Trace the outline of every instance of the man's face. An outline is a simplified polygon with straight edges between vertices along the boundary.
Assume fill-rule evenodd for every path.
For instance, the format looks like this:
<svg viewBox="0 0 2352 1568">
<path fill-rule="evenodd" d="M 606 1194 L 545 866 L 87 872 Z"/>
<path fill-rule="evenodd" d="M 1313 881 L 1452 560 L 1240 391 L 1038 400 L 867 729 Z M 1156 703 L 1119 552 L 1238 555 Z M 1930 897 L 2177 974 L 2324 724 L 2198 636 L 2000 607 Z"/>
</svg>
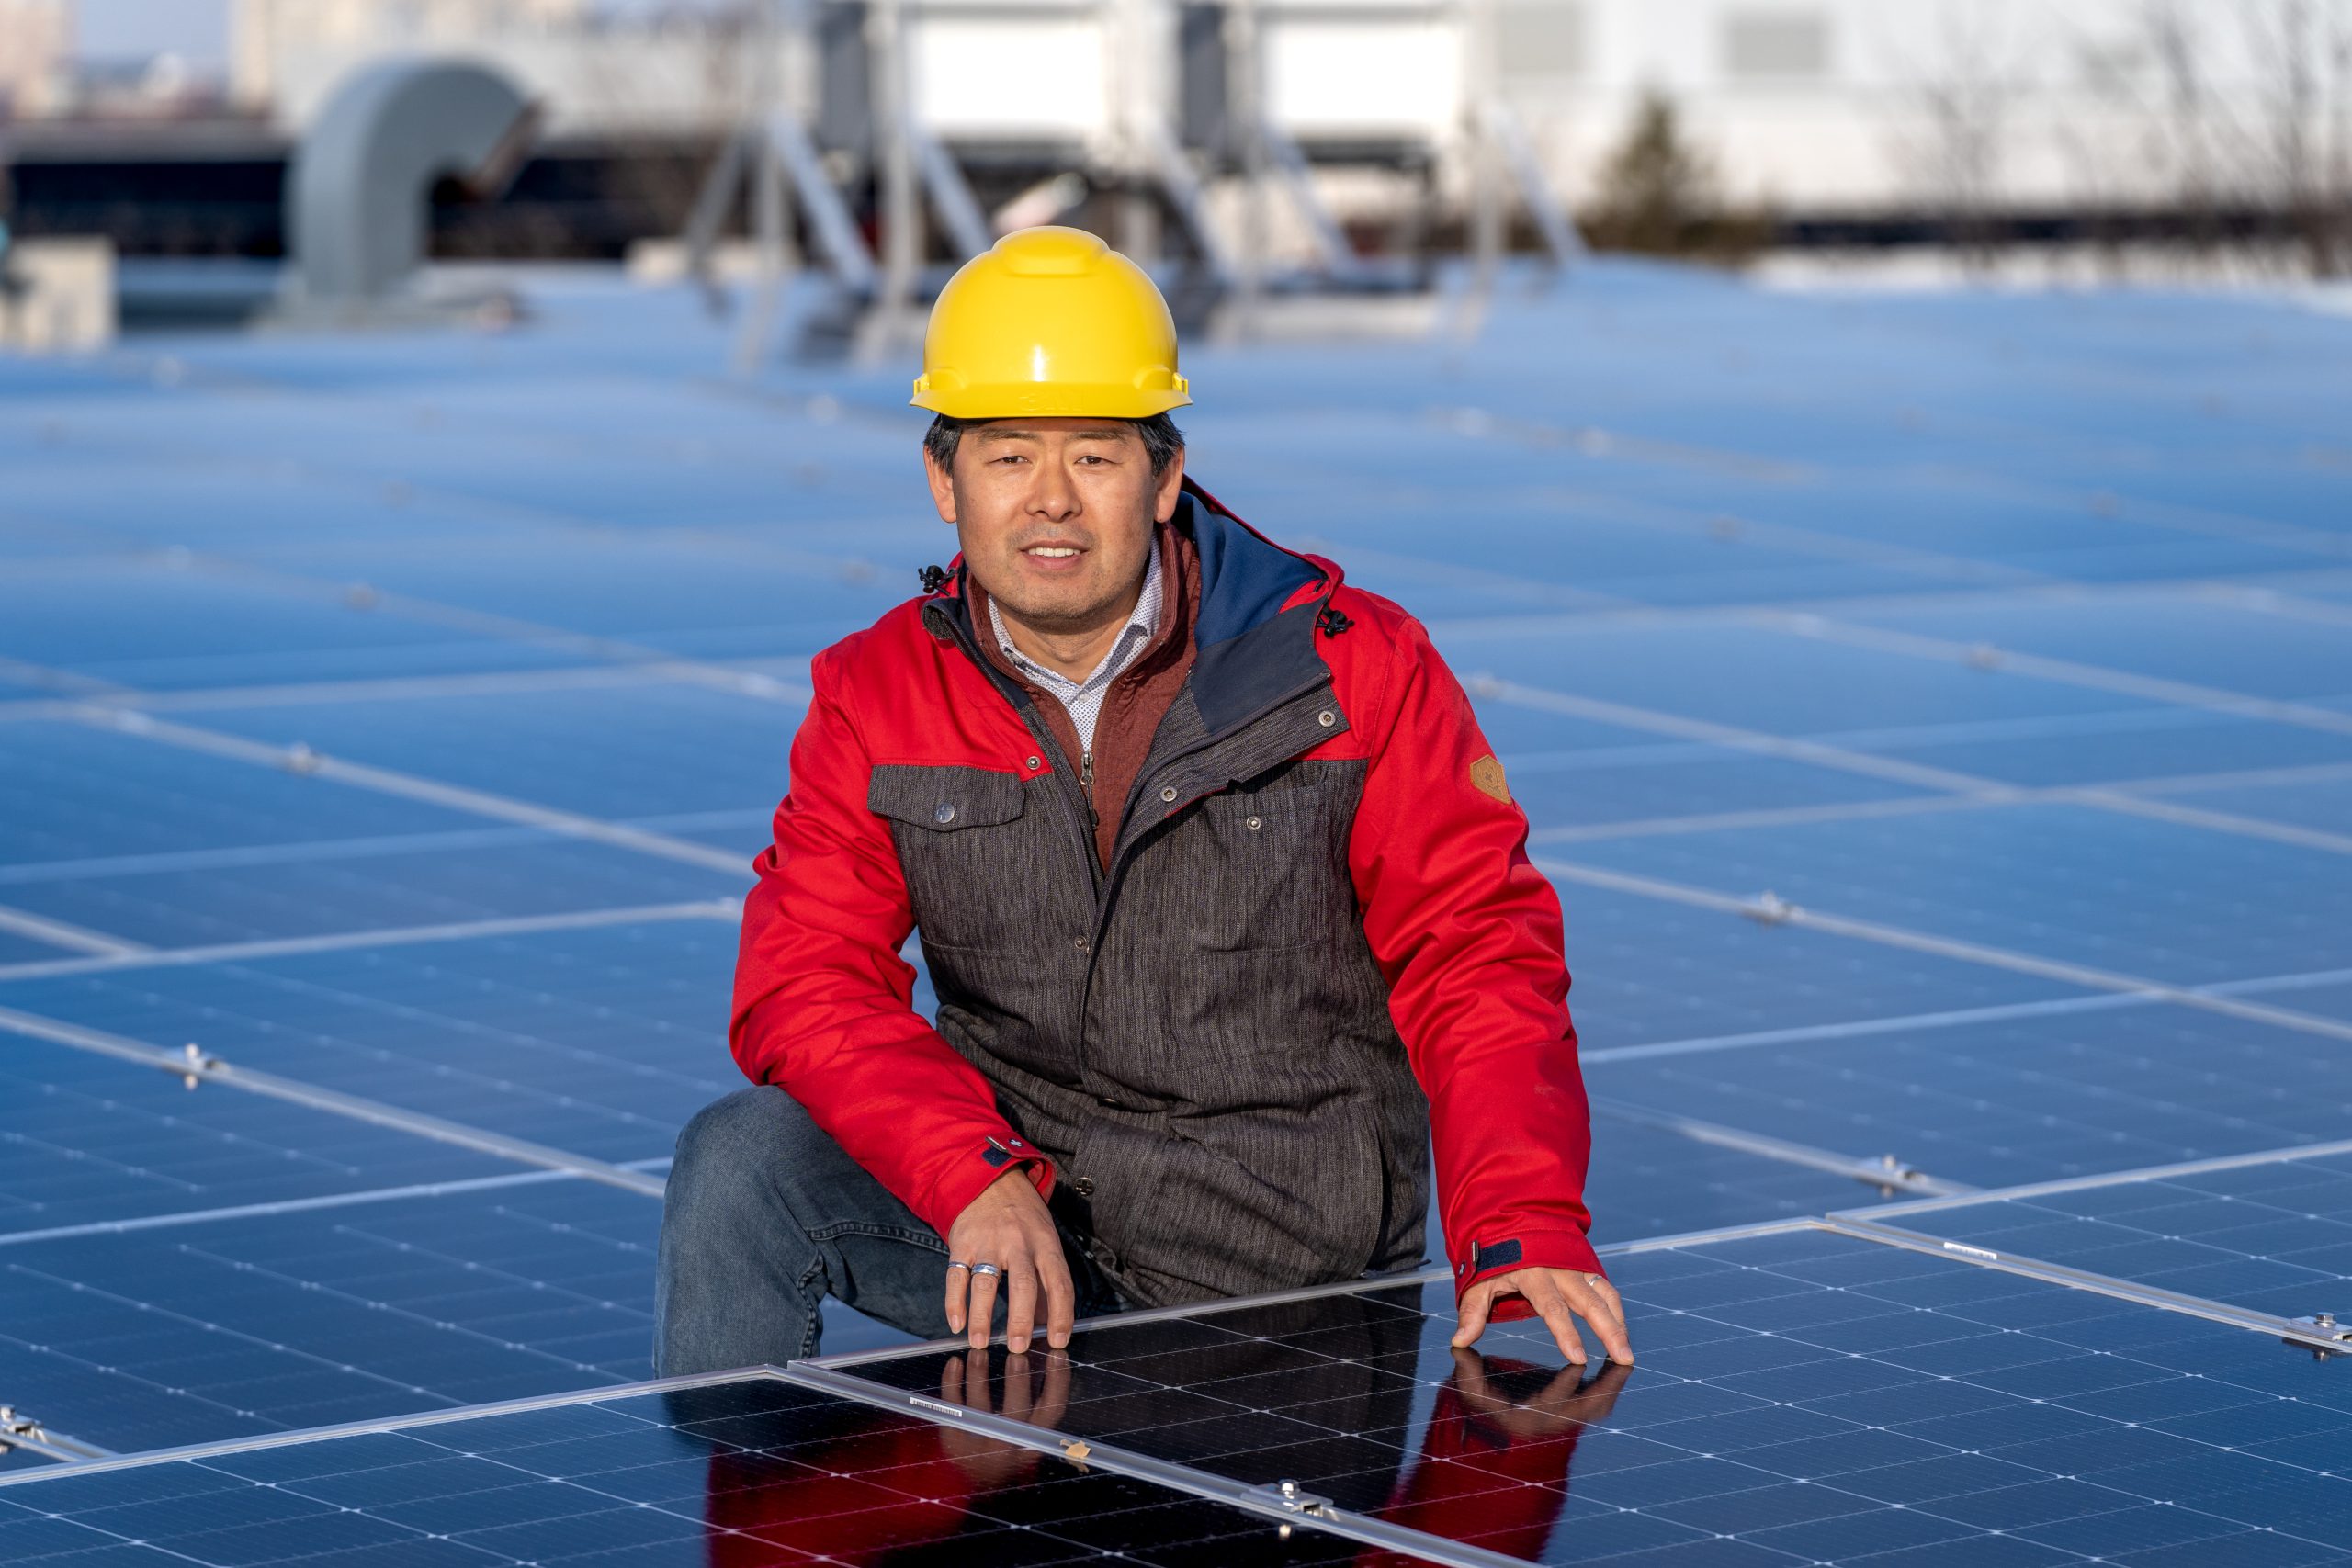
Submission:
<svg viewBox="0 0 2352 1568">
<path fill-rule="evenodd" d="M 976 423 L 965 427 L 949 473 L 925 459 L 933 498 L 942 518 L 956 526 L 966 566 L 988 595 L 1022 621 L 1047 634 L 1080 635 L 1125 615 L 1144 576 L 1155 523 L 1173 516 L 1182 477 L 1182 453 L 1156 478 L 1142 439 L 1125 421 L 1069 418 L 1020 418 Z"/>
</svg>

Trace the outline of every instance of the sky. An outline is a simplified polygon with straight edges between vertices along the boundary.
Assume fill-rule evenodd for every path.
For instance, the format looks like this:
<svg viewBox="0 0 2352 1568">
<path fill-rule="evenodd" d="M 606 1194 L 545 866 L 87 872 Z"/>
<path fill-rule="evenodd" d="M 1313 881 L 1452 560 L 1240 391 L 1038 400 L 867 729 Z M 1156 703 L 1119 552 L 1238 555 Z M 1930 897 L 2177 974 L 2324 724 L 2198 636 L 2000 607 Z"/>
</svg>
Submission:
<svg viewBox="0 0 2352 1568">
<path fill-rule="evenodd" d="M 84 58 L 113 60 L 142 58 L 175 52 L 199 65 L 226 65 L 229 0 L 79 0 L 79 52 Z"/>
</svg>

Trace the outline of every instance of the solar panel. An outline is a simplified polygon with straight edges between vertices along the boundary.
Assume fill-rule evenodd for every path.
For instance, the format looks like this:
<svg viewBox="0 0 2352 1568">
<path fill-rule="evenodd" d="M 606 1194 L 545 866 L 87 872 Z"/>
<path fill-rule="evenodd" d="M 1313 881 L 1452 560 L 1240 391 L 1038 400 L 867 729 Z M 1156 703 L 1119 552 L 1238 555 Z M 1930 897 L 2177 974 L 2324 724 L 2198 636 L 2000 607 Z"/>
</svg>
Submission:
<svg viewBox="0 0 2352 1568">
<path fill-rule="evenodd" d="M 1982 1009 L 2012 1009 L 2102 998 L 2060 981 L 1930 953 L 1880 947 L 1795 925 L 1775 924 L 1585 884 L 1557 882 L 1566 923 L 1572 1010 L 1588 1061 L 1604 1061 L 1620 1051 L 1701 1049 L 1751 1033 L 1819 1030 Z M 1579 845 L 1564 852 L 1534 849 L 1544 859 L 1557 852 L 1580 860 L 1592 846 Z"/>
<path fill-rule="evenodd" d="M 1883 1216 L 1889 1223 L 1939 1237 L 2295 1319 L 2339 1313 L 2352 1285 L 2352 1158 L 2342 1155 L 2280 1158 L 2222 1169 L 2136 1179 L 1917 1212 L 1897 1210 Z"/>
<path fill-rule="evenodd" d="M 1628 1303 L 1639 1359 L 1632 1369 L 1571 1369 L 1537 1323 L 1491 1326 L 1474 1357 L 1450 1353 L 1452 1288 L 1443 1279 L 1133 1323 L 1102 1320 L 1075 1337 L 1047 1424 L 1057 1432 L 1260 1485 L 1287 1479 L 1351 1510 L 1526 1561 L 1566 1563 L 1655 1551 L 1657 1562 L 1850 1561 L 1871 1553 L 1932 1546 L 1949 1562 L 2060 1561 L 2064 1553 L 2198 1541 L 2211 1562 L 2280 1536 L 2281 1561 L 2317 1561 L 2352 1545 L 2352 1480 L 2326 1472 L 2329 1446 L 2352 1434 L 2352 1393 L 2328 1366 L 2263 1336 L 2114 1298 L 1819 1231 L 1804 1231 L 1624 1254 L 1609 1266 Z M 932 1348 L 847 1362 L 838 1371 L 922 1401 L 1001 1404 L 1036 1371 L 991 1358 L 984 1384 L 969 1354 Z"/>
<path fill-rule="evenodd" d="M 2294 1564 L 2345 1557 L 2343 1359 L 2128 1299 L 2154 1288 L 2281 1318 L 2343 1305 L 2346 1161 L 2293 1148 L 2344 1135 L 2352 1073 L 2324 1030 L 2125 997 L 1996 966 L 1558 876 L 1596 1127 L 1591 1206 L 1634 1308 L 1642 1363 L 1617 1382 L 1567 1377 L 1538 1332 L 1502 1325 L 1466 1365 L 1445 1352 L 1446 1293 L 1399 1285 L 1088 1328 L 1060 1371 L 937 1353 L 807 1372 L 902 1406 L 873 1429 L 767 1379 L 689 1395 L 633 1390 L 647 1351 L 655 1198 L 542 1169 L 571 1163 L 650 1189 L 679 1123 L 738 1080 L 720 1040 L 743 863 L 763 842 L 811 653 L 898 600 L 954 540 L 922 502 L 899 367 L 797 364 L 721 379 L 727 336 L 687 295 L 567 276 L 538 280 L 515 332 L 130 340 L 105 360 L 0 364 L 0 1397 L 80 1440 L 125 1449 L 432 1411 L 461 1420 L 23 1483 L 24 1450 L 0 1447 L 0 1557 L 76 1562 L 750 1562 L 1317 1563 L 1384 1549 L 1256 1495 L 1238 1515 L 1156 1493 L 1134 1450 L 1186 1461 L 1178 1490 L 1291 1480 L 1453 1562 Z M 1497 294 L 1481 343 L 1217 344 L 1199 353 L 1191 468 L 1278 539 L 1310 546 L 1422 617 L 1475 696 L 1546 863 L 1663 877 L 2352 1021 L 2338 859 L 2352 736 L 2311 713 L 2218 709 L 2155 680 L 2199 682 L 2352 714 L 2340 432 L 2345 323 L 2185 295 L 1806 299 L 1602 260 L 1548 295 Z M 606 819 L 715 852 L 713 865 L 559 838 L 536 826 L 11 707 L 100 680 L 147 687 L 159 717 Z M 2042 801 L 1928 810 L 1908 762 L 2030 785 L 2163 779 L 2147 800 L 2257 819 L 2240 833 Z M 1987 1188 L 2281 1149 L 2259 1164 L 1917 1206 L 1852 1179 L 1872 1158 Z M 292 1103 L 62 1047 L 91 1030 L 287 1078 Z M 543 1146 L 513 1160 L 331 1112 L 308 1086 Z M 1916 1232 L 1872 1242 L 1812 1229 L 1660 1247 L 1673 1232 L 1829 1212 Z M 1762 755 L 1693 738 L 1713 724 L 1846 748 L 1849 765 Z M 2084 1290 L 1994 1266 L 2019 1257 L 2114 1277 Z M 196 962 L 85 950 L 267 941 Z M 835 1351 L 893 1337 L 842 1310 L 827 1323 Z M 1880 631 L 1926 632 L 1976 660 L 1898 651 Z M 952 1424 L 955 1461 L 894 1460 Z M 473 1410 L 516 1392 L 556 1398 L 543 1412 Z M 805 1472 L 859 1505 L 810 1510 Z M 1091 1476 L 1049 1454 L 1091 1440 Z M 2020 669 L 2020 649 L 2089 668 Z"/>
<path fill-rule="evenodd" d="M 2173 1006 L 2139 1004 L 1758 1044 L 1739 1048 L 1589 1063 L 1587 1076 L 1595 1093 L 1804 1143 L 1861 1154 L 1894 1152 L 1935 1175 L 1977 1186 L 1996 1186 L 2243 1153 L 2339 1136 L 2352 1122 L 2352 1056 L 2301 1031 Z"/>
<path fill-rule="evenodd" d="M 504 1187 L 243 1217 L 116 1235 L 85 1235 L 0 1247 L 0 1284 L 9 1306 L 0 1328 L 9 1402 L 105 1449 L 148 1449 L 619 1383 L 649 1376 L 657 1200 L 596 1184 L 524 1174 Z"/>
<path fill-rule="evenodd" d="M 283 1561 L 726 1565 L 951 1561 L 1008 1568 L 1065 1561 L 1132 1561 L 1174 1568 L 1283 1568 L 1353 1559 L 1358 1544 L 978 1435 L 757 1377 L 227 1451 L 93 1473 L 35 1478 L 0 1491 L 0 1548 L 16 1562 Z"/>
<path fill-rule="evenodd" d="M 786 753 L 807 697 L 794 686 L 774 682 L 775 698 L 767 701 L 688 684 L 638 684 L 479 695 L 439 694 L 406 699 L 206 710 L 199 717 L 204 726 L 279 744 L 300 741 L 337 758 L 418 773 L 464 786 L 611 819 L 717 809 L 772 810 L 785 788 Z"/>
<path fill-rule="evenodd" d="M 85 876 L 16 884 L 6 889 L 10 904 L 38 916 L 156 947 L 193 946 L 638 907 L 740 895 L 750 877 L 602 844 L 551 837 L 537 842 L 476 841 L 447 847 L 424 839 L 410 853 L 369 855 L 355 862 L 329 859 L 147 870 L 133 875 Z"/>
<path fill-rule="evenodd" d="M 116 1224 L 242 1205 L 326 1197 L 402 1185 L 511 1175 L 515 1168 L 507 1161 L 276 1100 L 212 1088 L 192 1092 L 162 1073 L 31 1039 L 9 1036 L 0 1056 L 0 1248 L 16 1236 L 89 1224 Z"/>
<path fill-rule="evenodd" d="M 16 897 L 13 888 L 23 884 L 143 874 L 141 857 L 336 840 L 372 840 L 483 828 L 482 819 L 452 809 L 218 757 L 165 748 L 130 735 L 62 720 L 0 721 L 0 801 L 11 830 L 0 842 L 0 901 Z"/>
<path fill-rule="evenodd" d="M 2306 848 L 2065 804 L 2033 804 L 1899 818 L 1799 823 L 1579 844 L 1565 859 L 1747 896 L 1769 888 L 1782 898 L 1827 912 L 2080 964 L 2188 984 L 2250 978 L 2339 966 L 2345 952 L 2336 933 L 2352 915 L 2352 884 L 2334 860 Z"/>
<path fill-rule="evenodd" d="M 173 1049 L 191 1040 L 227 1062 L 605 1160 L 664 1156 L 687 1116 L 741 1082 L 723 1050 L 723 1000 L 736 942 L 732 921 L 714 918 L 642 922 L 250 960 L 244 963 L 123 968 L 0 985 L 0 1006 Z"/>
</svg>

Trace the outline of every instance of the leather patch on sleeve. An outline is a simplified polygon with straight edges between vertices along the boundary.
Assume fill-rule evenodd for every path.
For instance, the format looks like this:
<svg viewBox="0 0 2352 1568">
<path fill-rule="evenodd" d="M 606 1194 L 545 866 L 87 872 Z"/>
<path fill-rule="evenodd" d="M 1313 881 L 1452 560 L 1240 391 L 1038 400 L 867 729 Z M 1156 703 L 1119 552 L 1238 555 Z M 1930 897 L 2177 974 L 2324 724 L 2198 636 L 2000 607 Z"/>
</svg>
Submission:
<svg viewBox="0 0 2352 1568">
<path fill-rule="evenodd" d="M 1470 781 L 1478 790 L 1500 803 L 1510 804 L 1511 800 L 1503 767 L 1492 754 L 1481 757 L 1472 763 L 1469 770 Z"/>
</svg>

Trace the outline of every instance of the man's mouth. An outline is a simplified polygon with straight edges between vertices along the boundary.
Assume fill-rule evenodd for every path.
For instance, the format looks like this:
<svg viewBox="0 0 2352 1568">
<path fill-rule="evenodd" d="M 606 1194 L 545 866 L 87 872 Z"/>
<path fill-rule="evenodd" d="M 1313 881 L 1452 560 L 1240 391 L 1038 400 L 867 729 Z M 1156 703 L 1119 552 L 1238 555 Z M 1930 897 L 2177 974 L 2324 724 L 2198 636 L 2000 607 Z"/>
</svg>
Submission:
<svg viewBox="0 0 2352 1568">
<path fill-rule="evenodd" d="M 1055 545 L 1040 545 L 1025 547 L 1022 553 L 1034 558 L 1046 559 L 1073 558 L 1083 552 L 1076 547 Z"/>
</svg>

